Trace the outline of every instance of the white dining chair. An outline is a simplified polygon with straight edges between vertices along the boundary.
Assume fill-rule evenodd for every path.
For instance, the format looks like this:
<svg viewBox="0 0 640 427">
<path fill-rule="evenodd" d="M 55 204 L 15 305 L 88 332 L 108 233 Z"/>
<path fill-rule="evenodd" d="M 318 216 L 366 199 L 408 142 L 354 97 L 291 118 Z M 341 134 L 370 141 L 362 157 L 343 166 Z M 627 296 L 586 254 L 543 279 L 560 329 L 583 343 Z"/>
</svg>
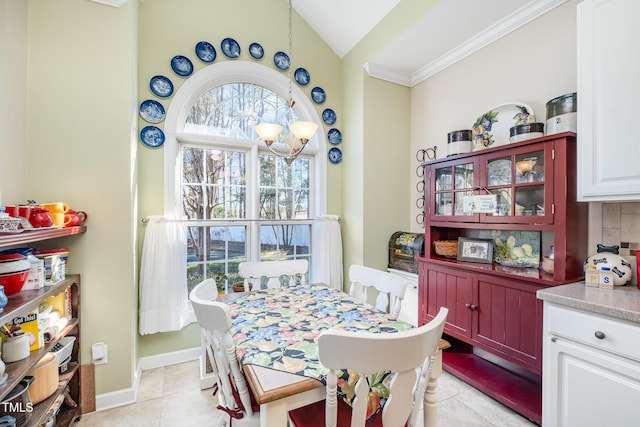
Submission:
<svg viewBox="0 0 640 427">
<path fill-rule="evenodd" d="M 396 317 L 399 315 L 408 284 L 407 280 L 400 276 L 391 274 L 387 272 L 360 265 L 351 265 L 349 272 L 350 289 L 348 294 L 359 299 L 364 303 L 368 303 L 369 295 L 371 288 L 374 288 L 377 293 L 375 305 L 377 308 L 389 313 Z"/>
<path fill-rule="evenodd" d="M 220 425 L 232 426 L 232 421 L 234 426 L 259 426 L 259 414 L 253 410 L 251 399 L 246 380 L 237 359 L 235 346 L 230 331 L 232 323 L 228 306 L 221 302 L 216 301 L 218 293 L 215 280 L 207 279 L 193 288 L 189 295 L 197 320 L 201 328 L 207 354 L 216 378 L 217 393 L 220 413 Z"/>
<path fill-rule="evenodd" d="M 266 278 L 266 288 L 273 288 L 280 287 L 284 282 L 290 286 L 294 285 L 299 281 L 306 284 L 306 278 L 308 271 L 308 260 L 282 260 L 280 261 L 271 261 L 243 262 L 238 265 L 239 274 L 244 280 L 245 291 L 250 291 L 250 284 L 256 289 L 262 289 L 262 277 Z"/>
<path fill-rule="evenodd" d="M 375 333 L 330 329 L 322 333 L 318 338 L 319 360 L 329 371 L 326 382 L 326 400 L 315 403 L 289 412 L 291 425 L 297 427 L 322 427 L 365 426 L 367 409 L 369 401 L 369 387 L 366 376 L 376 374 L 383 371 L 391 371 L 392 378 L 388 384 L 389 395 L 382 409 L 367 426 L 401 427 L 407 425 L 411 427 L 423 426 L 423 409 L 424 397 L 433 359 L 438 349 L 448 311 L 444 306 L 432 321 L 420 327 L 401 332 L 389 333 Z M 360 375 L 353 390 L 355 394 L 351 407 L 337 396 L 338 371 L 348 370 Z"/>
</svg>

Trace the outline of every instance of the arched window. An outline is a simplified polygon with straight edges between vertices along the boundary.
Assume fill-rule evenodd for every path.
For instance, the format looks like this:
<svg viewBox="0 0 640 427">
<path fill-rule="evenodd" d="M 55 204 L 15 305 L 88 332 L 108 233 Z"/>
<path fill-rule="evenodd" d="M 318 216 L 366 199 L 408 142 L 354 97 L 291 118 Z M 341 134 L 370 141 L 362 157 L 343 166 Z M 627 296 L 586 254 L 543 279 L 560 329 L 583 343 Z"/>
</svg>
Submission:
<svg viewBox="0 0 640 427">
<path fill-rule="evenodd" d="M 168 109 L 165 121 L 165 213 L 188 218 L 188 246 L 187 273 L 189 289 L 202 280 L 225 273 L 228 287 L 237 280 L 238 263 L 248 260 L 307 259 L 311 267 L 314 255 L 312 228 L 314 217 L 326 214 L 326 143 L 322 130 L 318 131 L 300 156 L 290 165 L 270 152 L 252 128 L 261 121 L 275 121 L 285 124 L 287 107 L 288 80 L 282 74 L 262 65 L 238 61 L 228 61 L 206 67 L 189 78 L 176 93 Z M 309 101 L 299 88 L 295 87 L 296 108 L 293 114 L 302 119 L 320 123 L 320 119 Z"/>
</svg>

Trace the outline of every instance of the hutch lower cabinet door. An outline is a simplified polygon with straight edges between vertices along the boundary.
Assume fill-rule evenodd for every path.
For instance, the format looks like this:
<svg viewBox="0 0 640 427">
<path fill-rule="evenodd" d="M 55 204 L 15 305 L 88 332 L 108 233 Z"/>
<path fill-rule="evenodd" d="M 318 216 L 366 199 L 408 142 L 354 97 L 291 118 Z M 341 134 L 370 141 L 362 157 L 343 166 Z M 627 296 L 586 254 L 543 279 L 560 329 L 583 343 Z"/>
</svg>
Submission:
<svg viewBox="0 0 640 427">
<path fill-rule="evenodd" d="M 435 317 L 441 307 L 447 307 L 449 312 L 445 326 L 446 333 L 463 340 L 468 340 L 471 336 L 473 308 L 475 309 L 472 285 L 472 275 L 466 272 L 439 266 L 434 266 L 421 262 L 419 267 L 421 272 L 419 281 L 422 315 L 421 313 L 422 324 L 427 323 Z"/>
<path fill-rule="evenodd" d="M 477 317 L 473 322 L 475 326 L 472 333 L 473 342 L 494 351 L 502 357 L 514 363 L 521 365 L 530 371 L 541 376 L 542 360 L 542 318 L 543 306 L 542 301 L 536 298 L 536 292 L 540 287 L 529 283 L 503 279 L 486 275 L 479 275 L 477 282 L 477 308 L 474 312 Z"/>
</svg>

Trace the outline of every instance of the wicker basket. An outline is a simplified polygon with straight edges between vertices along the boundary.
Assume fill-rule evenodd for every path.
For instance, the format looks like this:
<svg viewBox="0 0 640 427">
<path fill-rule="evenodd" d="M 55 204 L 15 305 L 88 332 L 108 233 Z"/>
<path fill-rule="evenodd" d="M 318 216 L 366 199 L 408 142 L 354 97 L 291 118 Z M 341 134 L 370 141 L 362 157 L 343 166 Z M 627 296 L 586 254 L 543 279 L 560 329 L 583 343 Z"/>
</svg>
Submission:
<svg viewBox="0 0 640 427">
<path fill-rule="evenodd" d="M 448 257 L 457 257 L 458 249 L 458 240 L 437 240 L 432 243 L 434 243 L 435 251 L 437 255 Z"/>
</svg>

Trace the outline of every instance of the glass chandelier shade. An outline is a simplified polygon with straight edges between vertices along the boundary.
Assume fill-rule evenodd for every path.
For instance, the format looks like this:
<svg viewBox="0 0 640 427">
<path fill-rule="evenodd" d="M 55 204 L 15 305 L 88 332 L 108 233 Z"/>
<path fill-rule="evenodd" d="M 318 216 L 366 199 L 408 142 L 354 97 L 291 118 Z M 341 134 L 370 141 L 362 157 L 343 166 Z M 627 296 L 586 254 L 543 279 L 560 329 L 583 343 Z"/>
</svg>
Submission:
<svg viewBox="0 0 640 427">
<path fill-rule="evenodd" d="M 287 103 L 289 111 L 287 125 L 289 129 L 289 135 L 284 137 L 286 148 L 282 150 L 276 149 L 277 144 L 273 144 L 284 127 L 276 123 L 261 123 L 253 127 L 258 135 L 265 143 L 271 152 L 280 157 L 284 158 L 289 165 L 302 151 L 308 142 L 314 135 L 318 127 L 316 123 L 305 121 L 294 121 L 293 107 L 295 103 L 292 97 L 292 63 L 289 66 L 289 98 Z M 289 56 L 292 60 L 292 25 L 291 0 L 288 1 Z"/>
</svg>

